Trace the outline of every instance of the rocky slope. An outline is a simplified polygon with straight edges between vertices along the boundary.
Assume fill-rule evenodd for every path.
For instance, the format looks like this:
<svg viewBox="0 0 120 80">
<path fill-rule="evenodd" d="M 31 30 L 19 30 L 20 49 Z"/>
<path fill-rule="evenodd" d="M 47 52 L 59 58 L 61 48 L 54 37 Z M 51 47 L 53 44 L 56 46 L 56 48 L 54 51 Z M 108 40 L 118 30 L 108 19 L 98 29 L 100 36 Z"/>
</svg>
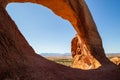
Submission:
<svg viewBox="0 0 120 80">
<path fill-rule="evenodd" d="M 106 57 L 102 46 L 102 42 L 99 35 L 95 24 L 87 7 L 84 1 L 84 0 L 35 0 L 0 0 L 0 80 L 89 80 L 87 79 L 96 80 L 120 80 L 120 75 L 119 77 L 120 72 L 120 68 L 109 61 Z M 27 42 L 18 29 L 14 22 L 7 13 L 5 9 L 5 6 L 11 2 L 30 2 L 34 3 L 41 4 L 49 8 L 56 14 L 61 17 L 70 21 L 77 33 L 80 38 L 81 43 L 86 46 L 87 53 L 91 54 L 94 58 L 99 61 L 102 66 L 100 68 L 93 70 L 87 70 L 75 69 L 63 66 L 64 65 L 57 64 L 53 62 L 49 61 L 42 57 L 36 54 L 32 48 Z"/>
</svg>

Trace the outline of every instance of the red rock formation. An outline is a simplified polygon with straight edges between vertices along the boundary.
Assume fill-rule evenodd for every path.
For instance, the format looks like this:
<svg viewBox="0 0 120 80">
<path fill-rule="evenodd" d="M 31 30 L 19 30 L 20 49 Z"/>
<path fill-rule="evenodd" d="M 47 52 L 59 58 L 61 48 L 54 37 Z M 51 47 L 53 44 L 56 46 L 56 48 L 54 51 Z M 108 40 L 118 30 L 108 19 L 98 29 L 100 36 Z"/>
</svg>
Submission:
<svg viewBox="0 0 120 80">
<path fill-rule="evenodd" d="M 74 68 L 87 69 L 95 69 L 101 66 L 99 62 L 92 56 L 88 50 L 87 51 L 86 45 L 82 44 L 82 43 L 80 38 L 77 34 L 73 39 L 71 43 L 71 51 L 73 59 L 72 67 Z"/>
<path fill-rule="evenodd" d="M 118 65 L 120 65 L 120 58 L 118 57 L 114 57 L 109 59 L 114 63 Z"/>
<path fill-rule="evenodd" d="M 101 40 L 94 22 L 86 5 L 84 1 L 85 0 L 0 0 L 0 80 L 89 80 L 87 79 L 96 80 L 120 80 L 119 73 L 120 75 L 120 71 L 119 67 L 110 62 L 106 57 L 103 49 Z M 86 46 L 86 48 L 90 54 L 94 57 L 101 63 L 102 67 L 94 70 L 89 70 L 85 71 L 80 69 L 74 69 L 49 61 L 38 55 L 37 55 L 22 35 L 17 28 L 15 24 L 6 12 L 5 7 L 8 3 L 13 2 L 27 2 L 25 1 L 44 5 L 45 6 L 49 8 L 56 14 L 60 16 L 65 19 L 69 20 L 75 29 L 78 34 L 80 38 L 81 43 Z"/>
</svg>

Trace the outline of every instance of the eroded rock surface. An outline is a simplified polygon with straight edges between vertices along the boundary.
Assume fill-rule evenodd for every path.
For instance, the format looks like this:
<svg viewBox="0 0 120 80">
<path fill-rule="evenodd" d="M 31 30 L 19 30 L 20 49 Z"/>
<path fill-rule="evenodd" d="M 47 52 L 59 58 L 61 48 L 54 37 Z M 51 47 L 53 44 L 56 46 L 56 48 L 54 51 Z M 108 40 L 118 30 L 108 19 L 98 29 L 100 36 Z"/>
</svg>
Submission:
<svg viewBox="0 0 120 80">
<path fill-rule="evenodd" d="M 90 52 L 86 47 L 86 45 L 82 44 L 82 43 L 80 38 L 77 34 L 73 39 L 71 43 L 71 51 L 73 59 L 72 66 L 74 68 L 78 68 L 87 70 L 88 69 L 95 69 L 101 66 L 101 65 L 90 53 Z"/>
<path fill-rule="evenodd" d="M 99 35 L 95 24 L 87 7 L 84 1 L 85 0 L 0 0 L 0 80 L 87 80 L 91 79 L 92 80 L 120 80 L 120 75 L 119 77 L 120 72 L 120 68 L 109 61 L 106 57 L 102 46 L 102 42 Z M 39 55 L 35 54 L 34 50 L 32 48 L 27 42 L 18 29 L 14 22 L 7 13 L 5 9 L 5 6 L 11 2 L 30 2 L 40 4 L 49 8 L 50 9 L 56 14 L 61 17 L 70 21 L 77 33 L 80 38 L 81 43 L 86 46 L 85 48 L 87 49 L 90 54 L 91 55 L 99 61 L 102 66 L 100 68 L 93 70 L 89 70 L 85 71 L 80 69 L 75 69 L 67 67 L 64 66 L 47 60 Z"/>
<path fill-rule="evenodd" d="M 111 60 L 111 61 L 117 65 L 120 65 L 120 58 L 118 57 L 114 57 L 109 59 Z"/>
</svg>

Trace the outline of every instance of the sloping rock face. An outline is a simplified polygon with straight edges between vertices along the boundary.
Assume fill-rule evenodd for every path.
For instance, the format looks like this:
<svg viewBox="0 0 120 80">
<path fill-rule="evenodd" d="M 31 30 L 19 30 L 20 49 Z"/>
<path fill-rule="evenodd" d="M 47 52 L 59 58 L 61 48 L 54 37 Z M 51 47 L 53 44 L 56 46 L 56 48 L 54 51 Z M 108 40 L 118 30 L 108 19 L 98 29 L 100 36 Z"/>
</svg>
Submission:
<svg viewBox="0 0 120 80">
<path fill-rule="evenodd" d="M 103 49 L 101 40 L 94 22 L 86 5 L 84 1 L 85 0 L 0 0 L 0 80 L 90 80 L 88 79 L 95 80 L 120 80 L 120 75 L 119 77 L 120 72 L 120 68 L 109 61 L 106 57 Z M 11 2 L 30 2 L 44 5 L 45 6 L 52 10 L 54 13 L 63 18 L 69 20 L 75 29 L 77 33 L 80 38 L 81 43 L 86 46 L 86 48 L 91 55 L 99 61 L 102 66 L 100 68 L 92 70 L 87 70 L 87 71 L 79 69 L 75 69 L 71 68 L 49 61 L 42 57 L 36 54 L 32 48 L 27 42 L 18 29 L 14 22 L 7 13 L 5 9 L 5 6 Z"/>
</svg>

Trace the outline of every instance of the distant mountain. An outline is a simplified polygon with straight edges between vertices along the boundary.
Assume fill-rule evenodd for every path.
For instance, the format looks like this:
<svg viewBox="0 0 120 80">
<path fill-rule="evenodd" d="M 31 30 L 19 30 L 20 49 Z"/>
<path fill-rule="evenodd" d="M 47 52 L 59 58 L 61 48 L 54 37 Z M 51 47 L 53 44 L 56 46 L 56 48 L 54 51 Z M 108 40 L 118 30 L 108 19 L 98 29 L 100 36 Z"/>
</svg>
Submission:
<svg viewBox="0 0 120 80">
<path fill-rule="evenodd" d="M 120 57 L 120 53 L 107 53 L 107 55 L 106 53 L 107 57 L 116 57 L 116 56 Z"/>
<path fill-rule="evenodd" d="M 59 56 L 61 57 L 64 56 L 62 57 L 67 56 L 71 56 L 71 53 L 41 53 L 40 55 L 44 57 L 59 57 Z M 120 57 L 120 53 L 106 53 L 106 56 L 109 57 L 113 57 L 117 56 Z"/>
<path fill-rule="evenodd" d="M 42 53 L 39 55 L 46 57 L 52 57 L 65 56 L 71 56 L 71 53 Z"/>
</svg>

